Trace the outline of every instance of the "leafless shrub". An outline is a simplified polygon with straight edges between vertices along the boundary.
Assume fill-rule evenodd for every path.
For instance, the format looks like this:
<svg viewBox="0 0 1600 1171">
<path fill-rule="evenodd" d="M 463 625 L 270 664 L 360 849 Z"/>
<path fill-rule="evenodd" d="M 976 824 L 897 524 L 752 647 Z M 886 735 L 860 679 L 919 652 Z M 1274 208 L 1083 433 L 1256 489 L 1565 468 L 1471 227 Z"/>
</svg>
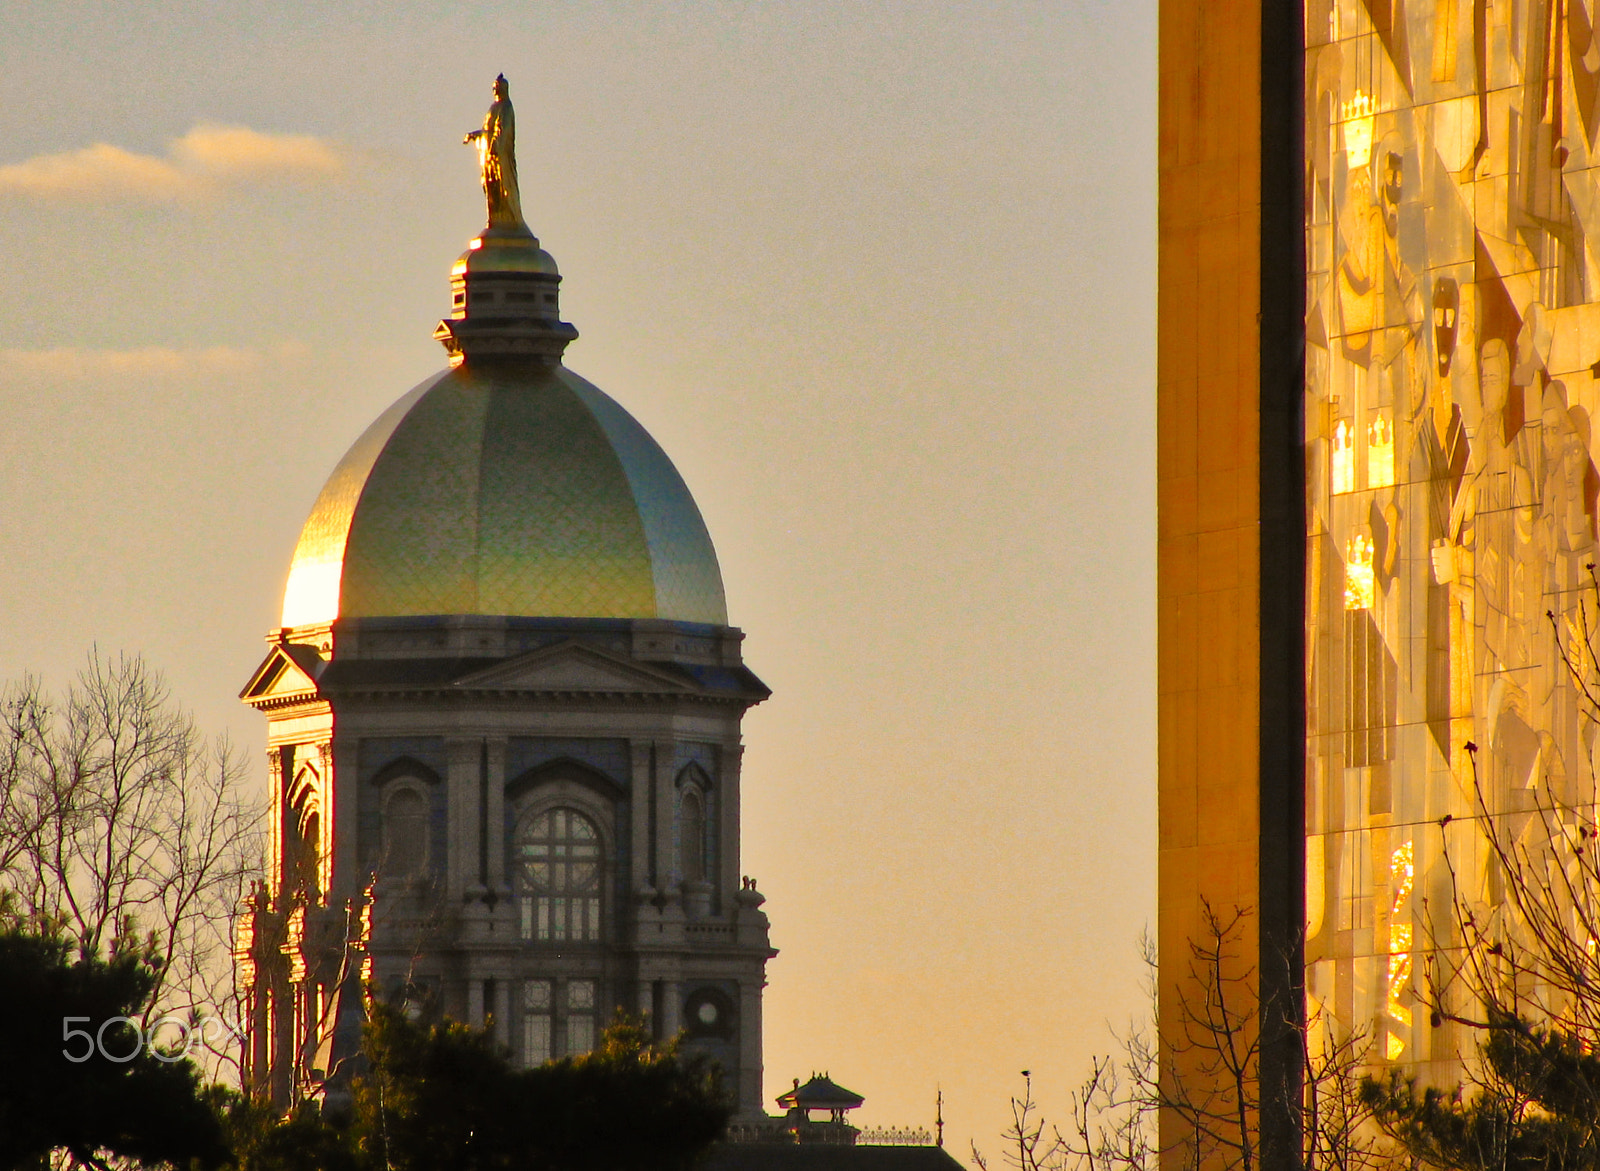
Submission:
<svg viewBox="0 0 1600 1171">
<path fill-rule="evenodd" d="M 135 655 L 106 659 L 94 653 L 63 695 L 53 698 L 34 677 L 0 688 L 0 889 L 22 921 L 60 931 L 90 953 L 104 955 L 126 945 L 151 949 L 159 959 L 159 982 L 143 1024 L 174 1017 L 199 1038 L 214 1072 L 238 1068 L 234 1026 L 241 1018 L 232 939 L 233 916 L 260 869 L 262 808 L 247 791 L 243 766 L 225 739 L 208 742 L 172 700 L 164 680 Z"/>
</svg>

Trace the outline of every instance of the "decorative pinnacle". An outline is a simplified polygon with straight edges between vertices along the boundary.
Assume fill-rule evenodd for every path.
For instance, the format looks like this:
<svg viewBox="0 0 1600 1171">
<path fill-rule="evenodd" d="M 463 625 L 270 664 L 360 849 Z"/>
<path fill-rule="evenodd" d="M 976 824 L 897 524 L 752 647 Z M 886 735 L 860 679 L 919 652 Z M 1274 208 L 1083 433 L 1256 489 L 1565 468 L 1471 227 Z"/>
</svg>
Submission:
<svg viewBox="0 0 1600 1171">
<path fill-rule="evenodd" d="M 559 319 L 559 272 L 553 258 L 543 249 L 522 218 L 516 166 L 514 114 L 504 74 L 494 82 L 494 98 L 481 128 L 468 133 L 463 141 L 477 144 L 489 224 L 471 243 L 452 269 L 452 314 L 440 322 L 433 335 L 448 351 L 452 365 L 474 360 L 522 360 L 544 365 L 558 364 L 566 346 L 578 336 L 575 328 Z"/>
</svg>

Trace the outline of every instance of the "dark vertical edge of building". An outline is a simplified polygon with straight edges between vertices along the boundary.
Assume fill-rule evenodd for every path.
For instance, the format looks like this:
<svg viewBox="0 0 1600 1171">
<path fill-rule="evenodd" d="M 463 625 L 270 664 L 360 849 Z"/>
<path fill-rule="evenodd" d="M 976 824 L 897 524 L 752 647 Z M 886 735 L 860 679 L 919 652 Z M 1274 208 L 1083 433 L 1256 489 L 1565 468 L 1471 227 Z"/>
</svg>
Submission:
<svg viewBox="0 0 1600 1171">
<path fill-rule="evenodd" d="M 1259 382 L 1259 582 L 1260 638 L 1259 806 L 1260 1154 L 1263 1171 L 1296 1168 L 1300 1163 L 1303 985 L 1305 706 L 1305 468 L 1302 419 L 1305 349 L 1304 116 L 1304 33 L 1302 0 L 1261 0 Z"/>
</svg>

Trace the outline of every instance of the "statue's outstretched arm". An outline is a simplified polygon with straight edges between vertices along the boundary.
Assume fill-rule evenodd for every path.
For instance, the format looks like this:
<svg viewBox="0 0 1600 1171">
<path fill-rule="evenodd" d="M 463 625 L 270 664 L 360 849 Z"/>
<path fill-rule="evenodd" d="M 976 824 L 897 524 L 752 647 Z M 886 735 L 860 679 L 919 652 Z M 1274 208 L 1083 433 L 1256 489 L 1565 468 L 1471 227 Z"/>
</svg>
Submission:
<svg viewBox="0 0 1600 1171">
<path fill-rule="evenodd" d="M 472 143 L 480 139 L 485 135 L 483 129 L 476 129 L 467 133 L 462 140 L 464 144 Z"/>
</svg>

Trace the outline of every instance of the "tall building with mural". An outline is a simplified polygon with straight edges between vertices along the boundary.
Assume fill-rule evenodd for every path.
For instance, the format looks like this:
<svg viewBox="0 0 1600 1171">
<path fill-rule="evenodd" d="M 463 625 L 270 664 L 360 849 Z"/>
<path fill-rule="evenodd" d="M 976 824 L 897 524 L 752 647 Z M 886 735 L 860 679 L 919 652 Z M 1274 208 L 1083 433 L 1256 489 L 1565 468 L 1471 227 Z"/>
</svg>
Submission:
<svg viewBox="0 0 1600 1171">
<path fill-rule="evenodd" d="M 1458 904 L 1487 919 L 1503 912 L 1504 883 L 1485 847 L 1487 818 L 1513 838 L 1545 832 L 1534 808 L 1594 812 L 1595 719 L 1580 649 L 1595 557 L 1600 350 L 1600 188 L 1593 169 L 1600 133 L 1600 51 L 1593 0 L 1243 0 L 1161 0 L 1159 404 L 1160 459 L 1160 898 L 1166 1026 L 1185 978 L 1178 958 L 1199 927 L 1199 898 L 1251 908 L 1255 926 L 1237 962 L 1258 975 L 1262 1000 L 1262 1155 L 1287 1153 L 1295 1121 L 1268 1115 L 1295 1096 L 1292 1018 L 1332 1021 L 1371 1039 L 1374 1056 L 1449 1086 L 1478 1038 L 1431 1009 L 1427 973 L 1449 968 Z"/>
<path fill-rule="evenodd" d="M 685 1031 L 687 1045 L 720 1061 L 746 1115 L 761 1113 L 761 996 L 770 948 L 762 896 L 740 870 L 741 715 L 769 692 L 742 662 L 742 633 L 728 623 L 719 565 L 699 510 L 670 459 L 621 405 L 561 364 L 576 331 L 560 319 L 558 267 L 523 221 L 515 167 L 513 114 L 503 77 L 477 143 L 490 222 L 452 269 L 452 310 L 435 331 L 451 363 L 403 396 L 366 430 L 332 472 L 305 525 L 290 568 L 281 624 L 242 698 L 268 717 L 271 809 L 270 872 L 248 907 L 239 942 L 251 989 L 245 1078 L 282 1101 L 335 1078 L 358 1042 L 364 988 L 482 1025 L 524 1063 L 589 1049 L 616 1007 L 648 1015 L 660 1036 Z"/>
</svg>

